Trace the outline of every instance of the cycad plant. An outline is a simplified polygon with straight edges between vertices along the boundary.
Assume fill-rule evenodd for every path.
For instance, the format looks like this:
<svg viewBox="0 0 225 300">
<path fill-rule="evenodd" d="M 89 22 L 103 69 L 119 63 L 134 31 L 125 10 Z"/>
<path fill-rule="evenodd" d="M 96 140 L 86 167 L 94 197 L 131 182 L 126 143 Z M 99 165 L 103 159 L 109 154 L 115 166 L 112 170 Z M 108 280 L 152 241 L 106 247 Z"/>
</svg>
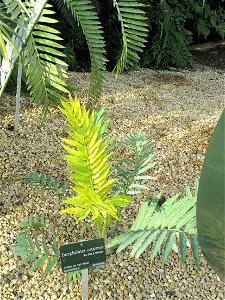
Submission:
<svg viewBox="0 0 225 300">
<path fill-rule="evenodd" d="M 134 157 L 132 164 L 126 159 L 122 160 L 123 172 L 119 171 L 117 178 L 112 178 L 111 169 L 111 164 L 109 163 L 110 153 L 108 153 L 109 137 L 107 130 L 108 120 L 104 117 L 103 110 L 88 112 L 86 107 L 81 105 L 78 99 L 70 97 L 70 101 L 62 103 L 61 111 L 66 118 L 68 127 L 68 138 L 62 138 L 63 146 L 67 153 L 64 159 L 68 162 L 69 182 L 62 183 L 54 180 L 49 176 L 33 173 L 23 178 L 26 182 L 40 183 L 45 190 L 50 190 L 63 199 L 62 203 L 66 206 L 61 210 L 59 214 L 68 214 L 78 221 L 82 221 L 94 237 L 107 237 L 107 230 L 112 223 L 119 220 L 124 208 L 132 201 L 136 201 L 135 194 L 141 194 L 141 190 L 148 188 L 146 180 L 151 178 L 147 173 L 152 166 L 152 160 L 155 154 L 151 149 L 152 145 L 147 137 L 140 133 L 127 135 L 125 141 Z M 151 245 L 150 256 L 152 261 L 157 254 L 161 253 L 164 265 L 172 249 L 180 252 L 182 263 L 186 262 L 187 249 L 190 245 L 197 266 L 200 265 L 199 258 L 196 225 L 196 194 L 192 195 L 191 190 L 187 188 L 185 197 L 179 199 L 179 195 L 174 196 L 167 200 L 163 205 L 159 205 L 161 194 L 157 195 L 152 201 L 150 197 L 143 203 L 135 221 L 130 230 L 113 238 L 107 245 L 108 249 L 117 247 L 118 252 L 133 244 L 131 255 L 137 258 Z M 50 230 L 52 242 L 48 246 L 47 237 L 49 227 L 43 226 L 46 222 L 40 217 L 35 216 L 23 221 L 13 249 L 15 254 L 23 257 L 22 263 L 32 262 L 31 271 L 44 266 L 44 275 L 48 274 L 57 263 L 58 247 L 60 243 Z M 128 165 L 124 168 L 123 162 Z"/>
<path fill-rule="evenodd" d="M 32 1 L 22 0 L 4 0 L 0 8 L 1 21 L 0 34 L 0 47 L 1 51 L 0 58 L 0 75 L 1 79 L 0 92 L 1 97 L 14 68 L 18 61 L 20 59 L 27 78 L 27 84 L 33 103 L 37 106 L 43 106 L 43 115 L 45 116 L 47 112 L 49 103 L 57 105 L 61 103 L 62 93 L 67 93 L 68 89 L 65 80 L 67 76 L 66 71 L 60 66 L 65 65 L 63 59 L 64 55 L 62 51 L 61 38 L 58 31 L 52 28 L 51 24 L 57 22 L 52 16 L 54 13 L 47 0 Z M 74 17 L 81 27 L 87 42 L 90 55 L 91 65 L 91 78 L 89 92 L 89 107 L 93 105 L 100 95 L 102 90 L 103 80 L 103 72 L 105 69 L 105 45 L 102 27 L 97 14 L 90 0 L 65 0 L 63 3 L 71 12 Z M 147 28 L 143 10 L 143 5 L 139 0 L 121 1 L 112 0 L 118 12 L 118 18 L 121 24 L 122 40 L 122 46 L 121 55 L 115 68 L 117 74 L 139 59 L 138 53 L 141 52 L 144 46 Z"/>
<path fill-rule="evenodd" d="M 128 196 L 117 194 L 108 196 L 110 191 L 115 182 L 115 179 L 108 179 L 110 171 L 110 165 L 108 162 L 110 155 L 107 150 L 109 140 L 105 136 L 105 131 L 107 127 L 108 121 L 103 119 L 102 112 L 97 113 L 93 112 L 89 113 L 84 106 L 81 108 L 80 103 L 76 98 L 74 102 L 70 97 L 70 103 L 63 103 L 63 107 L 61 110 L 66 117 L 68 125 L 68 133 L 70 138 L 63 138 L 63 146 L 68 153 L 65 158 L 69 164 L 70 177 L 72 178 L 71 182 L 76 196 L 64 200 L 64 203 L 72 205 L 72 207 L 61 210 L 60 213 L 67 213 L 79 220 L 89 219 L 94 220 L 98 229 L 98 235 L 105 238 L 106 236 L 106 230 L 113 220 L 118 219 L 118 213 L 117 208 L 126 206 L 130 200 Z"/>
</svg>

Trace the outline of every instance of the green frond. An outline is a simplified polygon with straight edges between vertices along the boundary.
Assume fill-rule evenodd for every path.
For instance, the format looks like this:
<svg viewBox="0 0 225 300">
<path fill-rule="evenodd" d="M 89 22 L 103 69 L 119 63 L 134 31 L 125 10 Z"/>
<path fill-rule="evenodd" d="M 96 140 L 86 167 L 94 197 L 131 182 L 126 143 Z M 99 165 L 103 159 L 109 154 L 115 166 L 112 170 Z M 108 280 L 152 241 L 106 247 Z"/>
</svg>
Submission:
<svg viewBox="0 0 225 300">
<path fill-rule="evenodd" d="M 20 224 L 21 225 L 19 225 L 21 229 L 36 228 L 41 228 L 45 227 L 44 217 L 42 215 L 40 218 L 36 215 L 34 216 L 29 218 L 25 218 Z"/>
<path fill-rule="evenodd" d="M 98 219 L 97 218 L 103 222 L 106 215 L 108 215 L 114 219 L 118 219 L 117 212 L 114 205 L 109 201 L 102 201 L 99 195 L 98 195 L 92 190 L 87 190 L 86 188 L 85 192 L 81 189 L 76 189 L 77 195 L 76 197 L 69 198 L 63 201 L 63 203 L 70 204 L 74 206 L 60 211 L 61 214 L 66 213 L 68 213 L 72 215 L 72 216 L 80 221 L 85 219 L 88 215 L 92 215 L 92 220 Z"/>
<path fill-rule="evenodd" d="M 148 34 L 148 32 L 145 14 L 143 10 L 144 4 L 137 0 L 131 0 L 127 1 L 121 0 L 113 0 L 114 5 L 117 10 L 118 15 L 118 19 L 121 23 L 122 39 L 122 49 L 121 54 L 115 69 L 117 75 L 123 71 L 124 69 L 134 65 L 134 63 L 138 62 L 139 58 L 138 54 L 142 51 L 145 46 L 146 39 Z"/>
<path fill-rule="evenodd" d="M 0 70 L 1 76 L 1 82 L 0 95 L 2 94 L 6 86 L 8 80 L 17 61 L 19 55 L 26 75 L 28 89 L 30 92 L 31 100 L 36 107 L 43 106 L 43 118 L 47 113 L 49 104 L 59 105 L 62 97 L 59 93 L 68 93 L 67 86 L 65 79 L 67 77 L 66 72 L 61 66 L 66 65 L 61 58 L 65 55 L 60 51 L 62 46 L 57 42 L 62 39 L 58 36 L 59 32 L 46 25 L 58 22 L 50 15 L 53 15 L 52 6 L 47 4 L 47 0 L 40 0 L 38 3 L 33 1 L 29 2 L 15 0 L 10 1 L 4 1 L 8 13 L 13 23 L 10 35 L 11 40 L 7 39 L 6 47 L 8 54 L 8 59 L 2 59 Z M 7 38 L 6 33 L 3 38 Z"/>
<path fill-rule="evenodd" d="M 57 42 L 62 40 L 59 36 L 59 32 L 46 25 L 46 23 L 58 22 L 51 17 L 46 19 L 46 15 L 55 13 L 49 9 L 44 9 L 42 16 L 34 29 L 24 50 L 23 66 L 26 71 L 28 89 L 30 92 L 33 104 L 37 107 L 42 106 L 43 108 L 43 116 L 45 117 L 47 113 L 49 104 L 59 105 L 62 96 L 61 96 L 54 91 L 68 93 L 65 78 L 67 78 L 66 71 L 60 66 L 67 66 L 61 58 L 66 56 L 59 50 L 63 47 Z M 52 41 L 55 44 L 51 44 Z"/>
<path fill-rule="evenodd" d="M 40 18 L 45 6 L 46 6 L 47 0 L 40 0 L 38 3 L 34 2 L 26 2 L 15 0 L 3 0 L 4 8 L 5 8 L 12 23 L 10 33 L 11 40 L 7 41 L 6 47 L 8 54 L 9 63 L 3 58 L 1 62 L 0 71 L 1 78 L 0 91 L 0 96 L 1 96 L 6 86 L 12 72 L 16 63 L 22 52 L 24 47 L 28 41 L 32 31 Z"/>
<path fill-rule="evenodd" d="M 158 202 L 160 198 L 160 194 L 159 193 L 151 203 L 148 199 L 143 203 L 136 219 L 129 232 L 120 235 L 111 240 L 107 247 L 108 248 L 118 248 L 117 253 L 132 245 L 131 256 L 137 258 L 151 245 L 151 249 L 149 255 L 152 262 L 158 253 L 162 253 L 162 263 L 164 265 L 168 258 L 171 251 L 177 243 L 179 239 L 179 250 L 181 257 L 182 263 L 186 263 L 186 256 L 188 244 L 190 244 L 195 262 L 198 267 L 200 267 L 199 251 L 198 246 L 196 224 L 196 206 L 197 196 L 192 194 L 188 188 L 186 197 L 178 199 L 179 195 L 176 195 L 167 200 L 162 206 L 158 206 Z"/>
<path fill-rule="evenodd" d="M 105 69 L 106 58 L 105 57 L 105 44 L 104 39 L 102 34 L 103 30 L 97 14 L 90 0 L 84 0 L 80 1 L 72 0 L 65 0 L 65 2 L 70 9 L 80 25 L 81 26 L 87 42 L 89 50 L 91 62 L 91 79 L 89 91 L 90 99 L 89 106 L 93 106 L 93 105 L 99 97 L 102 91 L 103 81 L 103 72 Z"/>
<path fill-rule="evenodd" d="M 64 203 L 72 205 L 68 208 L 61 210 L 60 213 L 68 213 L 80 221 L 85 219 L 89 216 L 93 219 L 101 231 L 107 219 L 109 224 L 112 220 L 118 219 L 117 207 L 125 207 L 130 200 L 130 197 L 120 195 L 116 195 L 110 198 L 106 197 L 115 183 L 115 179 L 108 179 L 110 172 L 110 165 L 108 161 L 111 154 L 107 153 L 108 141 L 105 131 L 109 122 L 103 115 L 103 111 L 89 113 L 84 106 L 82 107 L 77 97 L 73 100 L 70 96 L 70 103 L 63 102 L 61 110 L 66 117 L 69 129 L 67 132 L 70 138 L 63 138 L 63 147 L 68 153 L 65 157 L 69 164 L 68 168 L 70 172 L 71 180 L 74 186 L 73 190 L 75 191 L 76 195 L 65 200 Z"/>
<path fill-rule="evenodd" d="M 36 230 L 32 232 L 28 229 L 26 233 L 20 232 L 16 237 L 16 244 L 12 248 L 15 255 L 23 258 L 20 261 L 21 264 L 33 263 L 30 268 L 30 271 L 34 271 L 39 268 L 43 269 L 45 266 L 43 273 L 46 277 L 57 263 L 59 254 L 58 246 L 54 237 L 51 247 L 48 246 L 47 239 L 44 234 L 41 238 L 38 237 L 38 233 Z"/>
<path fill-rule="evenodd" d="M 125 138 L 117 143 L 130 152 L 131 156 L 130 158 L 121 159 L 115 167 L 117 174 L 116 176 L 118 180 L 115 190 L 121 193 L 131 195 L 140 194 L 143 190 L 147 190 L 150 188 L 142 182 L 153 178 L 145 173 L 155 166 L 156 162 L 152 162 L 152 159 L 156 156 L 156 151 L 152 150 L 154 143 L 150 143 L 150 138 L 145 136 L 143 133 L 139 132 L 135 134 L 131 132 L 125 136 Z"/>
<path fill-rule="evenodd" d="M 55 180 L 49 175 L 47 175 L 43 173 L 39 173 L 34 171 L 30 174 L 22 177 L 16 180 L 18 182 L 22 181 L 20 182 L 33 183 L 38 184 L 42 186 L 44 190 L 48 190 L 53 191 L 55 195 L 61 196 L 65 196 L 65 195 L 68 191 L 69 185 L 69 181 L 61 182 L 59 179 Z"/>
<path fill-rule="evenodd" d="M 74 101 L 70 96 L 70 103 L 63 102 L 63 107 L 61 110 L 68 122 L 68 133 L 71 139 L 62 139 L 65 144 L 63 144 L 64 149 L 66 150 L 68 154 L 65 158 L 69 163 L 70 176 L 72 177 L 72 182 L 74 186 L 83 189 L 92 190 L 104 200 L 108 192 L 115 180 L 107 180 L 110 169 L 110 164 L 108 163 L 109 155 L 107 152 L 108 142 L 104 136 L 104 132 L 101 132 L 101 127 L 106 123 L 102 123 L 102 118 L 95 118 L 95 112 L 89 113 L 85 107 L 81 107 L 80 103 L 77 98 Z"/>
</svg>

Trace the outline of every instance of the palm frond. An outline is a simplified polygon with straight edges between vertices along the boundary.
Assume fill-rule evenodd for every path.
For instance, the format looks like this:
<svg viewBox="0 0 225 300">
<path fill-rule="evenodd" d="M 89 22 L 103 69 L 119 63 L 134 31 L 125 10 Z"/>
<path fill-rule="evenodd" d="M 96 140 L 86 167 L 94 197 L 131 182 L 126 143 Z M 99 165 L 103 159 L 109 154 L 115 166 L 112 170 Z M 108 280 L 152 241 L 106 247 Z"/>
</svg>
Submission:
<svg viewBox="0 0 225 300">
<path fill-rule="evenodd" d="M 122 49 L 120 57 L 116 66 L 114 70 L 115 70 L 117 75 L 123 71 L 124 69 L 134 65 L 134 63 L 138 62 L 139 58 L 138 53 L 141 52 L 145 45 L 148 32 L 145 14 L 143 10 L 144 4 L 137 0 L 131 0 L 127 1 L 121 0 L 113 0 L 113 4 L 117 10 L 118 15 L 118 19 L 121 23 L 122 39 Z"/>
<path fill-rule="evenodd" d="M 1 84 L 0 95 L 2 94 L 18 58 L 18 57 L 22 52 L 21 58 L 27 79 L 28 90 L 30 90 L 31 99 L 36 107 L 43 106 L 43 117 L 45 117 L 50 103 L 58 106 L 62 97 L 57 91 L 62 92 L 68 92 L 65 81 L 66 76 L 66 71 L 62 69 L 60 65 L 66 65 L 62 59 L 59 59 L 65 56 L 59 49 L 64 48 L 57 42 L 62 39 L 58 36 L 59 32 L 45 24 L 58 22 L 53 18 L 49 16 L 55 13 L 51 9 L 51 5 L 46 4 L 47 0 L 25 2 L 12 0 L 14 1 L 5 1 L 6 6 L 8 3 L 7 10 L 8 13 L 16 24 L 12 36 L 12 40 L 18 52 L 15 51 L 13 46 L 9 42 L 5 45 L 8 52 L 10 64 L 4 58 L 0 69 L 1 75 Z"/>
<path fill-rule="evenodd" d="M 82 28 L 84 34 L 88 45 L 91 61 L 91 79 L 89 91 L 90 100 L 89 105 L 91 108 L 99 97 L 102 91 L 103 81 L 103 72 L 105 69 L 106 58 L 105 57 L 105 44 L 103 36 L 103 32 L 101 24 L 92 4 L 90 0 L 83 0 L 79 1 L 71 0 L 65 0 L 65 2 L 72 12 L 75 17 Z"/>
<path fill-rule="evenodd" d="M 152 262 L 158 253 L 162 253 L 162 263 L 164 265 L 172 249 L 176 248 L 177 240 L 179 240 L 179 250 L 182 262 L 182 264 L 186 262 L 187 245 L 190 243 L 194 259 L 197 266 L 200 266 L 199 252 L 198 247 L 196 223 L 196 205 L 198 184 L 196 184 L 196 191 L 194 196 L 188 189 L 185 197 L 178 199 L 180 195 L 176 195 L 168 199 L 162 206 L 157 206 L 160 199 L 160 194 L 157 195 L 153 201 L 147 200 L 143 203 L 139 212 L 129 232 L 120 235 L 111 240 L 107 246 L 107 248 L 117 248 L 117 253 L 132 245 L 131 256 L 137 258 L 151 245 L 151 249 L 149 255 Z"/>
<path fill-rule="evenodd" d="M 102 120 L 101 116 L 97 119 L 94 112 L 91 114 L 87 111 L 85 107 L 81 107 L 79 100 L 76 97 L 74 101 L 70 96 L 70 103 L 63 102 L 63 107 L 61 110 L 66 117 L 68 124 L 68 130 L 67 132 L 71 138 L 70 139 L 62 138 L 64 149 L 69 153 L 65 158 L 69 163 L 70 176 L 72 177 L 72 182 L 76 187 L 93 190 L 103 199 L 104 199 L 115 180 L 107 180 L 110 170 L 110 166 L 107 162 L 110 156 L 107 152 L 108 141 L 105 139 L 103 131 L 101 134 Z"/>
<path fill-rule="evenodd" d="M 63 19 L 66 23 L 66 24 L 70 25 L 72 29 L 75 29 L 76 18 L 75 20 L 74 16 L 71 11 L 67 6 L 68 5 L 65 5 L 64 1 L 60 0 L 53 0 L 53 4 L 54 2 L 57 8 L 60 12 L 63 18 Z"/>
</svg>

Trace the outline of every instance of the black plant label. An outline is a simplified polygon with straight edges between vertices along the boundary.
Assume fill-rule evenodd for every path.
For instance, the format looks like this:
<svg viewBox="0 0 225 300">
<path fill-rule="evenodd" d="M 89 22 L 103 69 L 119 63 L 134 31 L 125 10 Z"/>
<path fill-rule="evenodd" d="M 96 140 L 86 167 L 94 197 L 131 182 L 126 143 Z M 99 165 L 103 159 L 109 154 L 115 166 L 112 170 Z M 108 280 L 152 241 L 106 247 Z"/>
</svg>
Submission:
<svg viewBox="0 0 225 300">
<path fill-rule="evenodd" d="M 65 244 L 60 247 L 60 256 L 62 272 L 66 273 L 79 270 L 96 267 L 102 265 L 106 264 L 106 256 L 104 238 L 99 238 L 101 239 L 96 239 L 92 240 L 82 241 L 75 243 Z"/>
</svg>

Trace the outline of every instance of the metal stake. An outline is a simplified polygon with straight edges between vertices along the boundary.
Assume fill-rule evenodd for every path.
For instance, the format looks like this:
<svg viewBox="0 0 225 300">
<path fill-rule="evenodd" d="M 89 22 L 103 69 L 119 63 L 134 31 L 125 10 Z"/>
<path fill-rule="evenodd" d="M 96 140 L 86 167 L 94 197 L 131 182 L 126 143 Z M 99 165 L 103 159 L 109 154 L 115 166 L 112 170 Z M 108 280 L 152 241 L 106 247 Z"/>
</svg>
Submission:
<svg viewBox="0 0 225 300">
<path fill-rule="evenodd" d="M 18 65 L 18 69 L 17 84 L 16 102 L 16 106 L 15 119 L 15 131 L 17 131 L 18 130 L 19 120 L 20 101 L 21 87 L 22 68 L 22 65 L 21 60 Z"/>
<path fill-rule="evenodd" d="M 88 300 L 88 269 L 83 269 L 82 272 L 82 300 Z"/>
</svg>

